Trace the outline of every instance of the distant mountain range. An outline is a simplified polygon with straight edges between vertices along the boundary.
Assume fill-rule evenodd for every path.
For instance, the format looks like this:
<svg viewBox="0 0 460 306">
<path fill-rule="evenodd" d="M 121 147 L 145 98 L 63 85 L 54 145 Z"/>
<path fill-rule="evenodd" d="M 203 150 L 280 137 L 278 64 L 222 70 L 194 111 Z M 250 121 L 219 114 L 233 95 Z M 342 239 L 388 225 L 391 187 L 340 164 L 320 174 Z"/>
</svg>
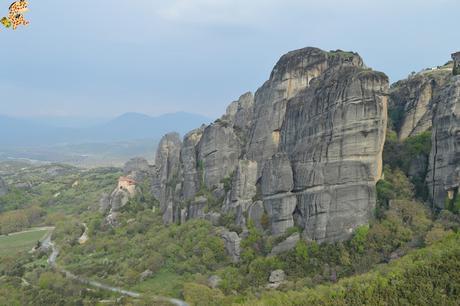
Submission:
<svg viewBox="0 0 460 306">
<path fill-rule="evenodd" d="M 188 131 L 198 127 L 202 124 L 208 124 L 211 120 L 203 116 L 182 112 L 153 117 L 137 113 L 126 113 L 112 120 L 102 119 L 68 118 L 32 118 L 28 119 L 0 116 L 0 161 L 9 160 L 27 160 L 35 162 L 54 162 L 65 163 L 85 167 L 108 166 L 120 166 L 130 158 L 140 156 L 152 160 L 159 139 L 168 132 L 175 131 L 182 135 Z"/>
<path fill-rule="evenodd" d="M 173 131 L 183 134 L 191 129 L 198 127 L 202 124 L 211 122 L 209 118 L 199 115 L 182 112 L 178 112 L 154 117 L 143 114 L 135 113 L 127 113 L 105 123 L 100 123 L 90 127 L 84 127 L 80 128 L 63 126 L 57 126 L 55 122 L 48 124 L 42 120 L 32 119 L 15 118 L 4 116 L 0 116 L 0 146 L 6 146 L 24 147 L 39 146 L 45 146 L 61 144 L 102 143 L 148 139 L 157 140 L 167 133 Z"/>
</svg>

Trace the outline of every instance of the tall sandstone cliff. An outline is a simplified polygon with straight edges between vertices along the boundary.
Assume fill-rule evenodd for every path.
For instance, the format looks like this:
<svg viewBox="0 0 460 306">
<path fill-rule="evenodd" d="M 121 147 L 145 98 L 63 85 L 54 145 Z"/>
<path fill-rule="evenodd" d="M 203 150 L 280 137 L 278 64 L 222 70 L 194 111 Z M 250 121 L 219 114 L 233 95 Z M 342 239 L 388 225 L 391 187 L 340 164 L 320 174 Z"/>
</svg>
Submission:
<svg viewBox="0 0 460 306">
<path fill-rule="evenodd" d="M 426 131 L 431 131 L 432 150 L 427 162 L 421 166 L 426 169 L 418 173 L 426 173 L 426 181 L 432 204 L 437 209 L 444 209 L 451 202 L 458 201 L 458 191 L 460 183 L 460 93 L 460 76 L 454 76 L 452 70 L 453 64 L 449 63 L 438 68 L 428 69 L 413 75 L 392 85 L 390 92 L 389 108 L 396 131 L 401 140 L 414 136 Z"/>
<path fill-rule="evenodd" d="M 453 77 L 443 89 L 438 96 L 435 110 L 433 118 L 432 147 L 427 178 L 428 188 L 434 204 L 438 209 L 448 208 L 449 202 L 460 203 L 460 196 L 458 194 L 460 183 L 460 76 Z"/>
<path fill-rule="evenodd" d="M 399 139 L 403 140 L 408 137 L 417 135 L 432 128 L 433 116 L 436 103 L 436 97 L 445 85 L 448 83 L 452 72 L 448 69 L 440 69 L 435 71 L 429 70 L 411 76 L 407 79 L 399 81 L 392 85 L 390 91 L 390 98 L 389 103 L 390 113 L 393 113 L 393 120 L 398 133 Z"/>
<path fill-rule="evenodd" d="M 212 124 L 190 132 L 181 141 L 177 134 L 168 134 L 160 143 L 157 154 L 153 190 L 159 200 L 165 223 L 181 223 L 193 218 L 205 218 L 217 225 L 226 225 L 230 222 L 244 229 L 250 221 L 274 235 L 284 234 L 289 227 L 297 226 L 301 228 L 303 238 L 321 242 L 347 239 L 356 227 L 368 223 L 374 209 L 376 200 L 375 184 L 380 179 L 382 170 L 382 155 L 387 119 L 388 78 L 384 74 L 365 67 L 358 54 L 339 51 L 327 52 L 314 48 L 306 48 L 285 54 L 275 66 L 268 81 L 254 94 L 246 93 L 228 107 L 226 114 Z"/>
</svg>

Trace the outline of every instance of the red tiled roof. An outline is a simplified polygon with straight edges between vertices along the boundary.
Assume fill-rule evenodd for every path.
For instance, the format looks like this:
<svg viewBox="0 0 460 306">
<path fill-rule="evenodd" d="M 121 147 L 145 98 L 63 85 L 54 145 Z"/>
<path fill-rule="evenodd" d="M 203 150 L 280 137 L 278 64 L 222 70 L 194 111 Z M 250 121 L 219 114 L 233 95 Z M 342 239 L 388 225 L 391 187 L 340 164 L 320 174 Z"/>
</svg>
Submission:
<svg viewBox="0 0 460 306">
<path fill-rule="evenodd" d="M 136 184 L 136 181 L 133 179 L 123 176 L 119 178 L 119 182 L 127 182 L 129 184 Z"/>
</svg>

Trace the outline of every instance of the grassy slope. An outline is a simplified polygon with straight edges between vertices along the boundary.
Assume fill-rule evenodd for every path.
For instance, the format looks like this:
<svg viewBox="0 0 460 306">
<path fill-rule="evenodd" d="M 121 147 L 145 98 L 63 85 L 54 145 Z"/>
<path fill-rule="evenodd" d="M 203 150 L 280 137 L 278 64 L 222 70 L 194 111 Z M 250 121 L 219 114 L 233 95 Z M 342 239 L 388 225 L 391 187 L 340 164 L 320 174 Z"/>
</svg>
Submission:
<svg viewBox="0 0 460 306">
<path fill-rule="evenodd" d="M 443 240 L 429 247 L 414 251 L 408 255 L 387 265 L 379 265 L 371 272 L 341 280 L 336 284 L 319 286 L 299 291 L 279 292 L 274 291 L 264 295 L 261 299 L 251 299 L 243 305 L 260 306 L 291 305 L 430 305 L 436 303 L 443 305 L 456 305 L 457 298 L 460 294 L 460 234 L 453 234 Z"/>
<path fill-rule="evenodd" d="M 0 236 L 0 256 L 4 256 L 13 255 L 20 252 L 27 251 L 33 248 L 37 242 L 39 240 L 45 236 L 48 232 L 48 230 L 38 230 L 36 231 L 23 233 L 6 236 Z"/>
</svg>

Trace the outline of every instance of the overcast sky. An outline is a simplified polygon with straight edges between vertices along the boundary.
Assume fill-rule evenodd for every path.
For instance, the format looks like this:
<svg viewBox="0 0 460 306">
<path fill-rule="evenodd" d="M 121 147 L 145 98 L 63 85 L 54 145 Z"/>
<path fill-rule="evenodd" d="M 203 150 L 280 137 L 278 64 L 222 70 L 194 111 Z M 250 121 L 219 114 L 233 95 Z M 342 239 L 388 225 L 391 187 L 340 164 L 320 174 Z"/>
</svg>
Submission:
<svg viewBox="0 0 460 306">
<path fill-rule="evenodd" d="M 139 112 L 155 115 L 171 112 L 184 111 L 198 113 L 213 117 L 219 116 L 230 102 L 246 91 L 255 91 L 267 79 L 272 68 L 280 56 L 287 51 L 308 46 L 315 46 L 326 50 L 341 49 L 359 52 L 368 66 L 386 73 L 395 81 L 423 68 L 444 64 L 450 59 L 450 53 L 460 49 L 459 0 L 194 0 L 76 0 L 72 1 L 30 0 L 30 11 L 27 15 L 31 26 L 13 31 L 0 30 L 0 53 L 1 63 L 0 86 L 0 113 L 15 116 L 76 116 L 111 117 L 126 112 Z M 5 16 L 10 1 L 0 0 L 0 12 Z"/>
</svg>

